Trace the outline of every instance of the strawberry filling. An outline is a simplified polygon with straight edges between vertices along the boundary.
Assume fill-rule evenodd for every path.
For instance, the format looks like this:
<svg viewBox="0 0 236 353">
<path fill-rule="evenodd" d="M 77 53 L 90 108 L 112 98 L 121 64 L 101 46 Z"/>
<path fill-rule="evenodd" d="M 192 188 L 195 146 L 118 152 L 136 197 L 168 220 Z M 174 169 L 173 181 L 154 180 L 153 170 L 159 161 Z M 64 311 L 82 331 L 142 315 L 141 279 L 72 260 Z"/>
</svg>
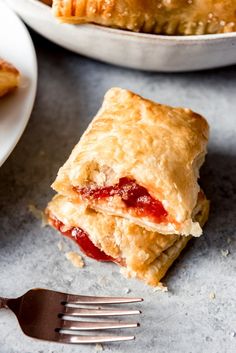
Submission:
<svg viewBox="0 0 236 353">
<path fill-rule="evenodd" d="M 147 189 L 137 184 L 135 180 L 125 177 L 120 179 L 118 183 L 113 186 L 100 187 L 96 188 L 90 187 L 74 187 L 74 190 L 82 196 L 82 198 L 87 199 L 99 200 L 118 195 L 124 203 L 128 209 L 130 209 L 135 216 L 142 217 L 149 217 L 159 223 L 166 221 L 168 213 L 165 209 L 163 205 L 160 201 L 153 198 L 149 193 Z"/>
<path fill-rule="evenodd" d="M 79 246 L 81 250 L 81 251 L 85 253 L 85 255 L 98 261 L 116 262 L 116 260 L 111 257 L 107 255 L 101 250 L 95 246 L 89 238 L 88 234 L 80 228 L 78 227 L 74 227 L 67 229 L 63 223 L 57 219 L 51 217 L 50 220 L 52 226 L 58 230 L 64 235 L 74 240 Z"/>
</svg>

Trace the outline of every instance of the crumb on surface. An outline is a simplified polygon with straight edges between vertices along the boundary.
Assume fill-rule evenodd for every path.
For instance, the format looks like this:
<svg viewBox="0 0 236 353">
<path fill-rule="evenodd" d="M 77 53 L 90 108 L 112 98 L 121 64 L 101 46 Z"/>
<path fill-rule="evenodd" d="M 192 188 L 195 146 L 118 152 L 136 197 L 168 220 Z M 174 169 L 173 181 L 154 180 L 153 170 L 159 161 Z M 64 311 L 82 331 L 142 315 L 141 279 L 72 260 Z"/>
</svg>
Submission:
<svg viewBox="0 0 236 353">
<path fill-rule="evenodd" d="M 157 292 L 159 291 L 164 292 L 168 292 L 168 290 L 167 286 L 165 286 L 162 282 L 158 282 L 160 283 L 155 287 L 153 288 L 153 292 Z"/>
<path fill-rule="evenodd" d="M 216 298 L 216 294 L 214 292 L 210 292 L 209 295 L 209 299 L 214 300 Z"/>
<path fill-rule="evenodd" d="M 28 207 L 28 211 L 36 218 L 40 220 L 41 220 L 41 226 L 44 227 L 48 224 L 48 222 L 47 217 L 43 211 L 39 209 L 33 204 L 29 204 Z"/>
<path fill-rule="evenodd" d="M 97 352 L 105 350 L 104 349 L 102 345 L 103 344 L 97 343 L 95 347 L 95 351 Z"/>
<path fill-rule="evenodd" d="M 131 289 L 129 288 L 125 288 L 124 291 L 127 295 L 128 294 L 131 292 Z"/>
<path fill-rule="evenodd" d="M 57 246 L 59 250 L 59 251 L 63 251 L 64 245 L 64 243 L 60 240 L 57 244 Z"/>
<path fill-rule="evenodd" d="M 130 271 L 126 268 L 125 267 L 121 267 L 120 269 L 120 273 L 126 278 L 128 279 L 132 277 L 132 275 Z"/>
<path fill-rule="evenodd" d="M 70 251 L 65 254 L 66 258 L 74 265 L 72 266 L 79 268 L 83 268 L 85 264 L 82 257 L 76 252 Z"/>
<path fill-rule="evenodd" d="M 227 257 L 230 253 L 228 249 L 224 249 L 226 250 L 222 249 L 221 251 L 221 255 L 225 257 Z"/>
<path fill-rule="evenodd" d="M 104 276 L 100 278 L 99 279 L 98 281 L 99 283 L 100 284 L 103 286 L 104 285 L 108 285 L 110 283 L 108 278 Z"/>
<path fill-rule="evenodd" d="M 234 331 L 233 332 L 232 331 L 230 335 L 232 336 L 230 337 L 236 337 L 236 332 Z"/>
</svg>

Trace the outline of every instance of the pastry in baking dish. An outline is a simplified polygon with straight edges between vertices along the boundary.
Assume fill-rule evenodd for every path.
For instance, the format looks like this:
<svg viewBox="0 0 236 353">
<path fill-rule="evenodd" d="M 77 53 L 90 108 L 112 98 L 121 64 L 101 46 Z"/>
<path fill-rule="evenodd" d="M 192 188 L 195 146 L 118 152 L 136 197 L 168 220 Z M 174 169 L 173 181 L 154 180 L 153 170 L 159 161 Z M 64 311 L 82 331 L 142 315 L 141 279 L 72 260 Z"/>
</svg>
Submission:
<svg viewBox="0 0 236 353">
<path fill-rule="evenodd" d="M 63 22 L 80 24 L 81 23 L 95 23 L 101 25 L 123 29 L 140 32 L 174 35 L 188 35 L 230 32 L 236 31 L 236 0 L 136 0 L 53 0 L 53 10 L 54 14 L 59 20 Z"/>
<path fill-rule="evenodd" d="M 86 255 L 100 261 L 112 261 L 124 267 L 127 273 L 132 276 L 142 279 L 148 284 L 156 286 L 174 261 L 191 238 L 191 236 L 186 237 L 177 235 L 163 235 L 156 232 L 146 230 L 130 222 L 123 218 L 111 216 L 106 214 L 98 213 L 81 202 L 72 201 L 61 195 L 56 195 L 48 205 L 47 212 L 49 223 L 63 234 L 75 240 Z M 195 216 L 202 226 L 208 218 L 208 202 L 201 191 L 198 198 L 198 210 Z"/>
<path fill-rule="evenodd" d="M 16 88 L 19 84 L 20 74 L 18 70 L 11 64 L 2 59 L 0 59 L 0 97 L 1 97 L 7 94 Z"/>
<path fill-rule="evenodd" d="M 200 190 L 198 183 L 199 169 L 204 160 L 208 135 L 208 125 L 205 119 L 188 109 L 182 108 L 174 108 L 149 101 L 129 91 L 118 88 L 108 90 L 101 108 L 72 152 L 68 160 L 60 170 L 56 179 L 52 186 L 58 193 L 76 201 L 82 200 L 86 205 L 99 212 L 122 217 L 148 230 L 165 234 L 189 235 L 198 236 L 202 233 L 201 227 L 195 216 L 198 211 L 197 201 Z"/>
</svg>

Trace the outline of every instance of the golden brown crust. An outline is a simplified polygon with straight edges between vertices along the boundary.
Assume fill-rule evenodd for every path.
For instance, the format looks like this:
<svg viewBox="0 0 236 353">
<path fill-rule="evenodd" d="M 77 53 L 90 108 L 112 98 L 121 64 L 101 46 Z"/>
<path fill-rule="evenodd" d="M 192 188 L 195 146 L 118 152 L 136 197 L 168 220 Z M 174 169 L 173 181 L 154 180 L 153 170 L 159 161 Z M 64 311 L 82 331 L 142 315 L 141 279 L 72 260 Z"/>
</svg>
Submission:
<svg viewBox="0 0 236 353">
<path fill-rule="evenodd" d="M 231 32 L 236 30 L 236 0 L 144 0 L 54 0 L 53 5 L 54 14 L 61 22 L 76 23 L 95 23 L 106 26 L 119 28 L 133 31 L 150 33 L 174 35 L 188 35 Z"/>
<path fill-rule="evenodd" d="M 168 235 L 168 236 L 149 231 L 136 225 L 131 223 L 124 219 L 119 217 L 114 217 L 104 214 L 99 213 L 85 206 L 84 203 L 70 201 L 65 197 L 58 195 L 57 194 L 49 204 L 47 210 L 50 214 L 58 219 L 67 227 L 80 227 L 89 234 L 91 241 L 108 255 L 114 258 L 124 257 L 133 270 L 141 268 L 151 262 L 178 239 L 179 236 L 173 235 Z"/>
<path fill-rule="evenodd" d="M 146 269 L 140 270 L 136 272 L 128 270 L 130 276 L 136 277 L 142 280 L 146 283 L 152 286 L 156 286 L 159 285 L 160 280 L 164 277 L 168 270 L 174 262 L 179 256 L 182 251 L 186 246 L 192 237 L 188 236 L 189 237 L 180 237 L 174 242 L 172 246 L 169 247 L 160 254 L 160 256 L 155 259 Z M 204 193 L 201 191 L 199 194 L 197 208 L 196 218 L 202 226 L 206 223 L 209 213 L 209 201 L 205 197 Z"/>
<path fill-rule="evenodd" d="M 157 285 L 175 259 L 176 259 L 191 237 L 183 237 L 175 235 L 164 235 L 154 232 L 150 232 L 145 229 L 133 224 L 126 220 L 118 217 L 114 217 L 98 213 L 86 207 L 83 203 L 73 202 L 62 196 L 56 195 L 49 204 L 47 210 L 49 217 L 55 217 L 63 223 L 67 227 L 79 227 L 86 231 L 93 243 L 108 255 L 114 258 L 122 258 L 126 264 L 126 268 L 130 275 L 140 278 L 150 285 Z M 208 218 L 208 210 L 209 206 L 208 202 L 202 193 L 199 198 L 198 207 L 198 219 L 202 226 Z"/>
<path fill-rule="evenodd" d="M 19 72 L 13 65 L 7 62 L 2 59 L 0 59 L 0 97 L 1 97 L 7 94 L 16 88 L 19 84 L 20 73 Z"/>
<path fill-rule="evenodd" d="M 140 185 L 146 188 L 152 197 L 162 202 L 169 215 L 169 221 L 165 223 L 156 223 L 148 217 L 141 218 L 131 214 L 119 197 L 93 201 L 88 201 L 91 207 L 102 212 L 127 218 L 134 223 L 160 233 L 172 234 L 201 235 L 201 229 L 198 223 L 192 221 L 193 211 L 197 202 L 199 187 L 197 181 L 199 169 L 204 160 L 208 135 L 208 125 L 204 118 L 188 109 L 174 108 L 149 101 L 131 92 L 117 88 L 112 88 L 106 95 L 102 107 L 72 152 L 68 160 L 60 170 L 53 186 L 56 191 L 71 198 L 78 199 L 78 194 L 72 187 L 115 185 L 121 177 L 128 177 L 133 179 Z"/>
<path fill-rule="evenodd" d="M 189 240 L 193 237 L 189 236 L 187 237 L 181 237 L 171 246 L 160 254 L 160 256 L 155 259 L 150 265 L 150 266 L 145 269 L 138 271 L 133 271 L 129 268 L 125 268 L 124 274 L 129 277 L 138 278 L 142 280 L 147 284 L 152 286 L 156 286 L 160 285 L 160 281 L 165 275 L 173 263 L 179 256 L 182 251 L 186 246 Z"/>
<path fill-rule="evenodd" d="M 53 0 L 42 0 L 40 1 L 49 6 L 52 6 L 53 2 Z"/>
</svg>

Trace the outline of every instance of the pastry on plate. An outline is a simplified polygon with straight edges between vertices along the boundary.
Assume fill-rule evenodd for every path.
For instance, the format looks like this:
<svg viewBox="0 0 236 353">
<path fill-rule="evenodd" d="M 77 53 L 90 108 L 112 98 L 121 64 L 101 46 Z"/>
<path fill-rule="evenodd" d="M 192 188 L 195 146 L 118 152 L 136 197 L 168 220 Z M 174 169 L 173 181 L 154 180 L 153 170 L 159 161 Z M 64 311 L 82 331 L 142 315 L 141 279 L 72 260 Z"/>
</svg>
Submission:
<svg viewBox="0 0 236 353">
<path fill-rule="evenodd" d="M 95 23 L 101 25 L 139 32 L 174 35 L 190 35 L 232 32 L 236 30 L 236 0 L 135 0 L 53 0 L 53 10 L 54 14 L 59 20 L 63 22 L 79 24 L 84 23 Z"/>
<path fill-rule="evenodd" d="M 191 236 L 187 237 L 173 234 L 171 235 L 165 235 L 155 232 L 147 230 L 134 224 L 123 218 L 112 216 L 105 214 L 99 213 L 88 207 L 82 202 L 78 202 L 70 200 L 64 196 L 56 195 L 49 204 L 46 212 L 48 216 L 49 223 L 63 234 L 75 240 L 86 255 L 100 261 L 112 261 L 123 267 L 128 275 L 141 279 L 150 285 L 154 286 L 158 285 L 161 279 L 189 241 Z M 198 210 L 195 217 L 202 226 L 207 221 L 209 204 L 202 191 L 198 197 Z"/>
<path fill-rule="evenodd" d="M 2 59 L 0 59 L 0 97 L 1 97 L 7 94 L 12 91 L 19 85 L 20 75 L 19 71 L 11 64 Z"/>
<path fill-rule="evenodd" d="M 200 236 L 202 232 L 201 225 L 196 218 L 200 188 L 198 182 L 200 168 L 204 160 L 208 138 L 209 128 L 206 119 L 186 108 L 175 108 L 155 103 L 126 90 L 118 88 L 108 90 L 101 108 L 73 150 L 69 158 L 59 171 L 56 179 L 52 186 L 58 193 L 78 202 L 82 200 L 84 204 L 98 212 L 110 215 L 122 217 L 148 230 L 164 234 L 189 235 Z"/>
</svg>

